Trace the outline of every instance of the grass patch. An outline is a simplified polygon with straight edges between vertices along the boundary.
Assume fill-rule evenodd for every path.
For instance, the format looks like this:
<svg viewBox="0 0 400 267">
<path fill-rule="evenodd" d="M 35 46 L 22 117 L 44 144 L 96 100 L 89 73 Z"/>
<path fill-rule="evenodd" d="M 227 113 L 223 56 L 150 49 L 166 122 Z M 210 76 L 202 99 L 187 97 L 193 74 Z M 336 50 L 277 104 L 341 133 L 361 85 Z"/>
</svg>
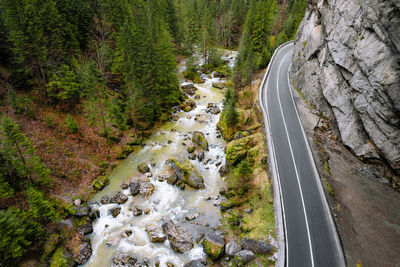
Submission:
<svg viewBox="0 0 400 267">
<path fill-rule="evenodd" d="M 331 172 L 328 161 L 325 161 L 323 166 L 326 172 L 330 174 L 331 174 Z"/>
<path fill-rule="evenodd" d="M 306 105 L 312 110 L 316 110 L 315 106 L 311 105 L 302 92 L 298 89 L 296 89 L 297 92 L 301 97 Z"/>
<path fill-rule="evenodd" d="M 323 181 L 325 185 L 325 187 L 330 195 L 333 197 L 335 196 L 335 192 L 332 186 L 329 182 L 328 179 L 324 178 L 323 177 Z"/>
</svg>

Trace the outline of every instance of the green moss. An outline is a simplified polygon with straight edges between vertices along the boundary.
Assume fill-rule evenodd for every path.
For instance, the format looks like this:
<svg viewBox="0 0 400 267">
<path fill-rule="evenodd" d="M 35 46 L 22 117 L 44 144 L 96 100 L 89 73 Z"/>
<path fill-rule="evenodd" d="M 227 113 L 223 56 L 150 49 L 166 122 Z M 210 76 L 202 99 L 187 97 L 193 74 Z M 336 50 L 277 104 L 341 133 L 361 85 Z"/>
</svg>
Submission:
<svg viewBox="0 0 400 267">
<path fill-rule="evenodd" d="M 131 146 L 135 146 L 140 145 L 142 144 L 142 140 L 138 138 L 134 138 L 133 140 L 128 142 L 127 145 Z"/>
<path fill-rule="evenodd" d="M 217 260 L 223 253 L 224 249 L 224 245 L 217 243 L 212 240 L 208 238 L 204 238 L 206 239 L 203 239 L 203 243 L 202 243 L 204 251 L 212 260 Z"/>
<path fill-rule="evenodd" d="M 51 234 L 49 238 L 47 240 L 43 247 L 43 253 L 41 259 L 43 261 L 51 255 L 55 249 L 59 241 L 60 237 L 58 234 Z"/>
<path fill-rule="evenodd" d="M 324 178 L 323 177 L 323 181 L 325 185 L 325 187 L 329 194 L 333 197 L 335 196 L 335 192 L 332 186 L 329 182 L 328 179 Z"/>
<path fill-rule="evenodd" d="M 331 172 L 328 161 L 325 161 L 323 167 L 324 165 L 324 168 L 327 173 L 331 174 Z"/>
<path fill-rule="evenodd" d="M 174 163 L 181 173 L 182 174 L 183 182 L 191 187 L 199 189 L 200 188 L 204 188 L 204 182 L 203 178 L 200 173 L 196 170 L 190 161 L 186 159 L 180 160 L 172 158 L 170 158 L 167 162 Z"/>
<path fill-rule="evenodd" d="M 197 131 L 192 133 L 192 141 L 202 148 L 202 149 L 207 150 L 208 150 L 208 143 L 206 139 L 204 134 L 201 132 L 197 132 Z"/>
<path fill-rule="evenodd" d="M 109 178 L 105 176 L 98 176 L 93 182 L 93 189 L 95 189 L 97 191 L 101 190 L 106 186 L 109 184 Z"/>
<path fill-rule="evenodd" d="M 50 263 L 50 267 L 65 267 L 74 266 L 74 262 L 72 258 L 65 255 L 66 254 L 63 249 L 62 247 L 59 247 L 53 255 L 51 260 Z"/>
<path fill-rule="evenodd" d="M 116 158 L 119 159 L 123 159 L 127 158 L 129 154 L 133 152 L 133 148 L 129 145 L 123 145 L 125 146 L 120 146 L 116 148 Z"/>
</svg>

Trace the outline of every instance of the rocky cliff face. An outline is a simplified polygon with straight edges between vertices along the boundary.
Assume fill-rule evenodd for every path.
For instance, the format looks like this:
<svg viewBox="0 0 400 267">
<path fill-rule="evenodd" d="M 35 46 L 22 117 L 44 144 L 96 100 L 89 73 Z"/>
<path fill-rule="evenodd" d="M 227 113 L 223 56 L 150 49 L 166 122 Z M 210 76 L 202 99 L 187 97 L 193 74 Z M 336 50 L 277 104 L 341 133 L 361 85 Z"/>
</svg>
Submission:
<svg viewBox="0 0 400 267">
<path fill-rule="evenodd" d="M 362 159 L 385 159 L 395 170 L 400 171 L 400 0 L 309 0 L 309 5 L 296 37 L 293 56 L 292 77 L 295 88 L 300 90 L 312 105 L 322 112 L 336 123 L 343 143 Z"/>
</svg>

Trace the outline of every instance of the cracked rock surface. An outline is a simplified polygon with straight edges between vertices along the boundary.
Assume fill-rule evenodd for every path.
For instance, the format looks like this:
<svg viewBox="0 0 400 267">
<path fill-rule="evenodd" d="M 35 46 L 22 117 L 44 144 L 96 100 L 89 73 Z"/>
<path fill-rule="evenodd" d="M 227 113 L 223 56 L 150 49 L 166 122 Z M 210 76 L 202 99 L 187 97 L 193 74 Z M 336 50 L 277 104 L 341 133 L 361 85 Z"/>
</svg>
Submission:
<svg viewBox="0 0 400 267">
<path fill-rule="evenodd" d="M 329 0 L 325 1 L 317 0 L 311 0 L 296 37 L 293 55 L 291 72 L 294 88 L 300 90 L 310 104 L 330 118 L 335 125 L 343 144 L 361 159 L 382 159 L 386 161 L 396 170 L 400 171 L 400 11 L 400 0 L 381 1 L 377 0 Z"/>
</svg>

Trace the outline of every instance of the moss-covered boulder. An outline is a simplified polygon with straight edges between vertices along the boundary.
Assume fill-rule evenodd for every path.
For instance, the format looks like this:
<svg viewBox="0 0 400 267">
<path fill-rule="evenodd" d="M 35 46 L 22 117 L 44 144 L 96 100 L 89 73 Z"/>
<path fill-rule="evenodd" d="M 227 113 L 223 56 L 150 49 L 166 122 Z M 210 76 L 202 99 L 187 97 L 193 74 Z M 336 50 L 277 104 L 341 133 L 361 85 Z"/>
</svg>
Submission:
<svg viewBox="0 0 400 267">
<path fill-rule="evenodd" d="M 222 202 L 221 201 L 220 207 L 221 211 L 225 211 L 231 208 L 239 205 L 238 201 L 236 199 L 232 198 L 233 199 L 228 199 Z"/>
<path fill-rule="evenodd" d="M 195 148 L 195 146 L 191 145 L 189 147 L 188 145 L 187 152 L 190 153 L 194 152 Z"/>
<path fill-rule="evenodd" d="M 224 251 L 225 242 L 224 238 L 222 234 L 217 232 L 211 232 L 206 235 L 202 242 L 203 248 L 204 253 L 213 260 L 216 260 L 222 256 Z"/>
<path fill-rule="evenodd" d="M 50 262 L 50 267 L 70 267 L 75 266 L 75 261 L 71 252 L 68 251 L 63 249 L 64 248 L 60 247 L 54 253 Z"/>
<path fill-rule="evenodd" d="M 214 82 L 216 83 L 212 83 L 212 86 L 215 88 L 220 89 L 224 89 L 226 86 L 227 85 L 223 82 Z"/>
<path fill-rule="evenodd" d="M 262 136 L 260 132 L 255 134 L 238 139 L 232 141 L 227 144 L 226 159 L 230 164 L 235 165 L 241 161 L 247 158 L 250 163 L 253 163 L 258 156 L 263 147 Z"/>
<path fill-rule="evenodd" d="M 138 138 L 134 138 L 134 139 L 128 142 L 127 144 L 130 146 L 137 146 L 142 144 L 142 140 Z"/>
<path fill-rule="evenodd" d="M 189 160 L 185 159 L 180 159 L 170 158 L 167 162 L 170 164 L 179 180 L 183 181 L 187 185 L 196 189 L 201 189 L 205 188 L 204 183 L 203 177 L 200 174 L 194 167 Z"/>
<path fill-rule="evenodd" d="M 119 159 L 123 159 L 127 158 L 129 154 L 133 152 L 133 148 L 129 145 L 123 145 L 125 146 L 120 146 L 116 148 L 116 158 Z"/>
<path fill-rule="evenodd" d="M 145 163 L 140 163 L 138 166 L 138 170 L 142 173 L 146 173 L 150 171 L 150 170 L 147 164 Z"/>
<path fill-rule="evenodd" d="M 94 190 L 99 191 L 103 189 L 103 188 L 109 184 L 109 178 L 106 176 L 99 176 L 94 180 L 92 185 Z"/>
<path fill-rule="evenodd" d="M 200 147 L 205 150 L 208 151 L 208 143 L 205 137 L 204 133 L 198 131 L 194 131 L 193 133 L 192 131 L 192 141 Z"/>
</svg>

